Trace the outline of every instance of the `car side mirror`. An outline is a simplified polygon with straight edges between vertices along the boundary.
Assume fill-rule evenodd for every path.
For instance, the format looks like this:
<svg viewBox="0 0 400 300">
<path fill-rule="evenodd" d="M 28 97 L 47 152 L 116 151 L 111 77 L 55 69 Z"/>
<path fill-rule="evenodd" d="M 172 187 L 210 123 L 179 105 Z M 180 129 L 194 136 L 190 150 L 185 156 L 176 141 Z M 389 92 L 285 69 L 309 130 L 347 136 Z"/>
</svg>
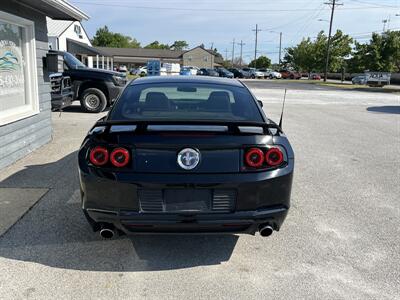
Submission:
<svg viewBox="0 0 400 300">
<path fill-rule="evenodd" d="M 261 100 L 257 100 L 257 101 L 261 108 L 262 106 L 263 108 L 263 102 Z"/>
</svg>

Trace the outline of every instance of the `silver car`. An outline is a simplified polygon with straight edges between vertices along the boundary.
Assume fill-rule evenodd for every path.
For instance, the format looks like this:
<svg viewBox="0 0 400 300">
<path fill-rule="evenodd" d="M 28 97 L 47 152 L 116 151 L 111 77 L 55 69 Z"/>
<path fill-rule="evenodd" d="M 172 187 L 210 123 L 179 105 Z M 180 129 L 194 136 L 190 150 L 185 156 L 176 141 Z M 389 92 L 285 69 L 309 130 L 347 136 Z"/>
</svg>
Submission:
<svg viewBox="0 0 400 300">
<path fill-rule="evenodd" d="M 367 76 L 365 75 L 358 75 L 360 76 L 356 76 L 352 78 L 352 84 L 365 85 L 367 84 Z"/>
</svg>

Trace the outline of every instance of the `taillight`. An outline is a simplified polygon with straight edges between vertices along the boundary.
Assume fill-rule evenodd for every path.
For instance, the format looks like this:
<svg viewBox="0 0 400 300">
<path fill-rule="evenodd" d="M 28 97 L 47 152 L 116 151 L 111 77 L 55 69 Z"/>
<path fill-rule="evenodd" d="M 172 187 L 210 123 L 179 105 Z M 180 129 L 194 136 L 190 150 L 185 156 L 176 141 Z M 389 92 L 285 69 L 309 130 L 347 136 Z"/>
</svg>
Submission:
<svg viewBox="0 0 400 300">
<path fill-rule="evenodd" d="M 284 162 L 285 158 L 283 150 L 280 147 L 274 146 L 270 148 L 268 147 L 254 147 L 246 150 L 244 156 L 245 169 L 253 169 L 251 168 L 258 169 L 267 169 L 273 167 L 277 167 L 281 166 Z"/>
<path fill-rule="evenodd" d="M 102 166 L 106 164 L 108 162 L 109 156 L 108 150 L 105 148 L 100 146 L 96 146 L 98 147 L 93 148 L 90 152 L 89 158 L 91 163 L 96 166 Z"/>
<path fill-rule="evenodd" d="M 266 152 L 265 156 L 265 160 L 268 165 L 273 167 L 278 166 L 284 161 L 284 156 L 282 152 L 279 148 L 273 147 L 275 148 L 271 148 Z"/>
<path fill-rule="evenodd" d="M 258 168 L 262 166 L 264 162 L 264 154 L 262 150 L 258 148 L 252 148 L 248 150 L 245 155 L 245 162 L 249 167 Z"/>
<path fill-rule="evenodd" d="M 129 162 L 130 158 L 130 154 L 128 150 L 124 148 L 117 148 L 112 151 L 110 156 L 110 160 L 113 166 L 121 168 L 121 167 L 125 167 Z"/>
</svg>

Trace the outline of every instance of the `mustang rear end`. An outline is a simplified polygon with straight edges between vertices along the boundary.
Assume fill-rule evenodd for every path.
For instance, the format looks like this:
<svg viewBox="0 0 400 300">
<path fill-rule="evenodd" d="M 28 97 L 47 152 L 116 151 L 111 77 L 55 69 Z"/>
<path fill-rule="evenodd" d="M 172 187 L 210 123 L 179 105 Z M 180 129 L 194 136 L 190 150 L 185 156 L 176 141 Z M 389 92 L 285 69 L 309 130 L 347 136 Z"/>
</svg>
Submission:
<svg viewBox="0 0 400 300">
<path fill-rule="evenodd" d="M 255 234 L 258 230 L 262 236 L 267 236 L 280 229 L 289 209 L 294 163 L 293 149 L 279 127 L 265 116 L 260 106 L 245 86 L 240 81 L 202 77 L 155 77 L 136 80 L 128 85 L 107 116 L 98 121 L 85 138 L 79 152 L 79 170 L 83 212 L 95 231 L 99 231 L 104 238 L 111 238 L 115 232 L 130 233 L 242 233 Z"/>
</svg>

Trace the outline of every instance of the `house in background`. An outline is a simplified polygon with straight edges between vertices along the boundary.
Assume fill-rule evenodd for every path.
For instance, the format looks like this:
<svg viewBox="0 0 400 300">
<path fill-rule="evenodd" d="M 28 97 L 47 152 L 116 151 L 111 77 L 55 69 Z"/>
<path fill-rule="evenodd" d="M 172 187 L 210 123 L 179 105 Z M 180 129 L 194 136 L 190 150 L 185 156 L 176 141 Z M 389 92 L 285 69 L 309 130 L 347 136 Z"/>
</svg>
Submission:
<svg viewBox="0 0 400 300">
<path fill-rule="evenodd" d="M 183 66 L 195 66 L 201 68 L 213 68 L 220 65 L 222 63 L 222 59 L 211 50 L 199 46 L 192 49 L 185 51 L 158 49 L 134 48 L 122 48 L 100 47 L 93 47 L 105 55 L 111 57 L 115 66 L 124 65 L 128 67 L 128 69 L 143 65 L 144 65 L 150 60 L 159 60 L 163 63 L 178 63 Z"/>
<path fill-rule="evenodd" d="M 220 63 L 221 63 L 216 56 L 214 52 L 214 51 L 206 49 L 200 46 L 199 46 L 187 51 L 182 54 L 182 62 L 184 66 L 195 66 L 201 68 L 212 68 L 221 65 L 216 62 L 216 60 Z"/>
<path fill-rule="evenodd" d="M 1 0 L 0 11 L 0 142 L 0 169 L 12 163 L 51 140 L 52 131 L 51 116 L 51 100 L 49 79 L 45 77 L 44 62 L 48 50 L 48 42 L 46 18 L 68 20 L 72 22 L 77 21 L 87 20 L 88 16 L 76 7 L 63 0 Z"/>
<path fill-rule="evenodd" d="M 67 40 L 75 41 L 91 46 L 90 40 L 85 30 L 82 25 L 80 21 L 62 20 L 55 20 L 48 17 L 46 18 L 49 44 L 49 49 L 63 51 L 67 51 Z"/>
<path fill-rule="evenodd" d="M 93 48 L 88 35 L 80 21 L 72 20 L 56 20 L 48 17 L 46 18 L 49 43 L 49 49 L 69 52 L 76 56 L 79 60 L 89 67 L 106 68 L 111 69 L 111 61 L 106 54 Z"/>
</svg>

